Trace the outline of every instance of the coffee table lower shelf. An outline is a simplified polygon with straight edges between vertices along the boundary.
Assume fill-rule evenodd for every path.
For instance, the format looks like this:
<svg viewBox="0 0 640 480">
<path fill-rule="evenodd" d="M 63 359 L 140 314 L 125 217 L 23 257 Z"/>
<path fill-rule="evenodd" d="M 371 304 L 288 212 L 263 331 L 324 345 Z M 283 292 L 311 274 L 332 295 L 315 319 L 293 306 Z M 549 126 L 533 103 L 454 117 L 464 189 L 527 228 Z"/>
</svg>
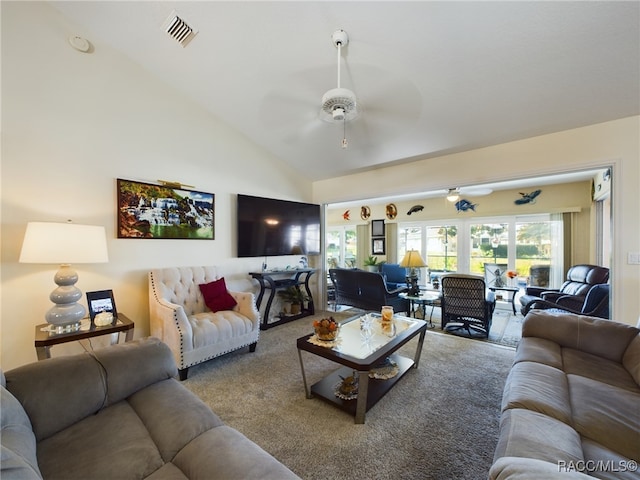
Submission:
<svg viewBox="0 0 640 480">
<path fill-rule="evenodd" d="M 312 396 L 316 396 L 332 404 L 353 415 L 356 415 L 357 399 L 349 400 L 345 400 L 340 398 L 335 395 L 335 388 L 342 380 L 341 376 L 345 378 L 353 374 L 353 369 L 346 367 L 342 367 L 311 386 L 311 392 Z M 369 378 L 366 402 L 366 412 L 379 401 L 414 365 L 414 360 L 396 354 L 389 356 L 398 366 L 398 374 L 391 378 L 386 380 Z"/>
</svg>

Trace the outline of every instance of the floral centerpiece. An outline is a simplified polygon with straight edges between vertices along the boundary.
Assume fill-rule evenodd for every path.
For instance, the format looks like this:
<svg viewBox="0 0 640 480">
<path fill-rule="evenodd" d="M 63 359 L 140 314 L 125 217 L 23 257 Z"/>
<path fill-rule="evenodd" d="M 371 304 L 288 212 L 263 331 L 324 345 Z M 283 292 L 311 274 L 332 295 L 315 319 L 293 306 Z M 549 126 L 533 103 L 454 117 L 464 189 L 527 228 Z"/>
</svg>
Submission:
<svg viewBox="0 0 640 480">
<path fill-rule="evenodd" d="M 315 333 L 318 339 L 324 341 L 333 341 L 337 338 L 339 331 L 339 323 L 332 317 L 316 320 L 313 323 Z"/>
<path fill-rule="evenodd" d="M 510 270 L 506 272 L 507 275 L 510 280 L 510 284 L 513 285 L 514 279 L 518 276 L 518 272 L 514 270 Z"/>
</svg>

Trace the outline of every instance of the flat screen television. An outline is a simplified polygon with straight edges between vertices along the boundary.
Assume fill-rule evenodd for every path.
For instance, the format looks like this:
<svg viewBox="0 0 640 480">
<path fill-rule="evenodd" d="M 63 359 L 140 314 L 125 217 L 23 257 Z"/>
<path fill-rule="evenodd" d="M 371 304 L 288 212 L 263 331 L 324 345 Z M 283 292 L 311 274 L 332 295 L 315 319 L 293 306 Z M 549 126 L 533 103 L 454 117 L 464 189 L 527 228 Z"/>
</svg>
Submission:
<svg viewBox="0 0 640 480">
<path fill-rule="evenodd" d="M 298 254 L 307 255 L 320 254 L 320 205 L 252 196 L 242 194 L 237 195 L 237 257 L 248 257 L 294 255 Z"/>
</svg>

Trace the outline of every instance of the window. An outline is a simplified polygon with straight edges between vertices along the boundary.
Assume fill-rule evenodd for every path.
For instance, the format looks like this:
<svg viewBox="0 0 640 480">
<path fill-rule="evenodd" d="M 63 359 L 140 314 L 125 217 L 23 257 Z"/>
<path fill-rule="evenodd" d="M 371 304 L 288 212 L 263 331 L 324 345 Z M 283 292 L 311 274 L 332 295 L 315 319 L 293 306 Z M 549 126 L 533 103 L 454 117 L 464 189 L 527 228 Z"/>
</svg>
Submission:
<svg viewBox="0 0 640 480">
<path fill-rule="evenodd" d="M 457 221 L 438 222 L 434 224 L 429 222 L 399 225 L 398 258 L 402 258 L 407 249 L 415 249 L 421 252 L 425 252 L 424 257 L 431 271 L 454 271 L 484 275 L 484 263 L 506 264 L 508 269 L 517 271 L 521 282 L 528 281 L 530 276 L 536 276 L 531 280 L 543 282 L 541 286 L 557 288 L 562 281 L 563 257 L 563 223 L 560 215 L 547 215 L 509 216 L 490 218 L 473 218 Z"/>
<path fill-rule="evenodd" d="M 430 270 L 435 271 L 456 271 L 458 268 L 458 251 L 457 247 L 458 243 L 458 226 L 453 224 L 447 225 L 431 225 L 426 224 L 403 225 L 398 227 L 398 259 L 403 258 L 406 251 L 411 249 L 418 250 L 422 255 Z"/>
<path fill-rule="evenodd" d="M 334 227 L 327 230 L 326 242 L 327 262 L 327 269 L 334 268 L 353 268 L 356 266 L 357 242 L 356 226 L 344 226 L 342 227 Z"/>
</svg>

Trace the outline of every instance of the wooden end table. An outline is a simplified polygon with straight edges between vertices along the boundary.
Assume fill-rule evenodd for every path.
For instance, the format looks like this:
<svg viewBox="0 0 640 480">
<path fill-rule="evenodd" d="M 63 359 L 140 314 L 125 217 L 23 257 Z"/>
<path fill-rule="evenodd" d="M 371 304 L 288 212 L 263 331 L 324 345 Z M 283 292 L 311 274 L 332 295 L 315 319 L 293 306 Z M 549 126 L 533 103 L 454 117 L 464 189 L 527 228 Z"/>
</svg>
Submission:
<svg viewBox="0 0 640 480">
<path fill-rule="evenodd" d="M 35 327 L 35 346 L 38 360 L 43 360 L 51 357 L 50 352 L 51 346 L 55 345 L 104 335 L 117 334 L 121 332 L 125 332 L 125 343 L 133 340 L 134 322 L 119 312 L 117 317 L 111 325 L 103 326 L 96 326 L 93 322 L 86 319 L 82 320 L 80 328 L 74 331 L 58 333 L 48 330 L 49 324 L 40 324 Z M 111 344 L 115 344 L 119 339 L 119 335 L 114 343 L 113 338 Z"/>
</svg>

